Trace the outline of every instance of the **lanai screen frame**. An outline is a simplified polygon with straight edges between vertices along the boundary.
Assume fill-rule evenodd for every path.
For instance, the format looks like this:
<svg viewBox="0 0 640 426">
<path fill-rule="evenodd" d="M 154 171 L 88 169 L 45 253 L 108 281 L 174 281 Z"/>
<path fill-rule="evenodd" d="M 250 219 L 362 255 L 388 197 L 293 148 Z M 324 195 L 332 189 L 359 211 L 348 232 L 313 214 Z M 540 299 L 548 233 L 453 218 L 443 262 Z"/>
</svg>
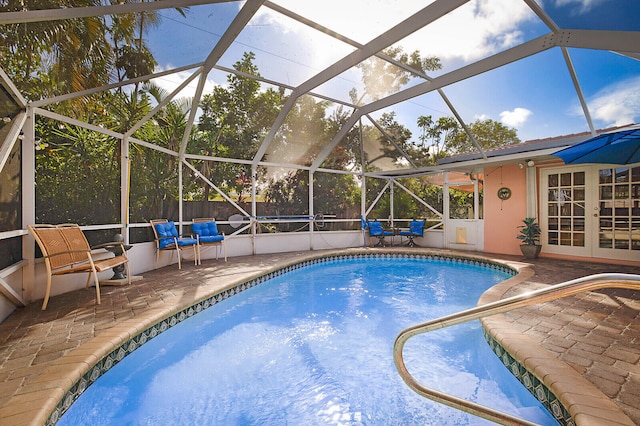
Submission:
<svg viewBox="0 0 640 426">
<path fill-rule="evenodd" d="M 580 83 L 569 54 L 568 48 L 579 48 L 612 51 L 639 61 L 640 31 L 571 30 L 562 28 L 533 0 L 523 0 L 529 8 L 549 29 L 548 33 L 504 51 L 435 77 L 419 73 L 379 52 L 465 4 L 468 0 L 437 0 L 367 43 L 361 44 L 272 2 L 261 0 L 249 0 L 242 7 L 219 41 L 212 49 L 204 61 L 125 81 L 41 100 L 27 102 L 4 72 L 0 70 L 2 85 L 14 99 L 20 110 L 12 119 L 10 128 L 0 146 L 0 171 L 22 131 L 24 137 L 22 141 L 22 229 L 0 232 L 0 240 L 28 235 L 23 225 L 35 222 L 35 194 L 33 186 L 35 178 L 33 145 L 35 141 L 34 126 L 34 115 L 38 114 L 108 135 L 120 140 L 122 148 L 121 171 L 121 224 L 88 226 L 84 229 L 100 229 L 121 228 L 128 239 L 128 228 L 148 224 L 130 224 L 127 211 L 128 153 L 130 142 L 177 156 L 181 165 L 178 170 L 179 180 L 190 159 L 200 159 L 247 164 L 254 170 L 260 166 L 278 166 L 309 171 L 311 178 L 315 172 L 350 173 L 320 168 L 322 163 L 350 129 L 363 118 L 370 118 L 373 113 L 430 92 L 437 93 L 470 137 L 483 158 L 488 159 L 469 131 L 464 121 L 444 92 L 445 87 L 491 70 L 554 48 L 560 49 L 590 132 L 595 135 L 595 128 Z M 47 105 L 180 72 L 192 71 L 191 76 L 165 100 L 170 101 L 191 81 L 198 81 L 194 104 L 198 103 L 203 93 L 206 76 L 213 69 L 257 79 L 261 82 L 291 90 L 291 94 L 253 159 L 249 161 L 244 160 L 210 157 L 203 158 L 185 153 L 196 115 L 196 108 L 192 109 L 179 151 L 173 152 L 133 137 L 134 131 L 153 115 L 146 117 L 124 134 L 120 134 L 45 110 Z M 263 6 L 350 45 L 354 51 L 296 87 L 277 81 L 258 78 L 218 65 L 218 61 L 244 27 L 255 15 Z M 264 162 L 262 158 L 297 98 L 308 94 L 352 109 L 353 115 L 310 166 Z M 314 89 L 364 60 L 372 56 L 409 70 L 423 82 L 364 105 L 355 105 L 315 93 Z M 162 0 L 162 1 L 102 6 L 34 11 L 0 13 L 0 25 L 137 12 L 229 2 L 225 0 Z M 396 171 L 360 172 L 361 178 L 391 179 L 455 170 L 456 165 L 414 168 Z M 313 215 L 313 186 L 309 186 L 309 215 Z M 32 246 L 23 243 L 23 253 L 32 253 Z M 255 217 L 255 180 L 253 181 L 254 205 L 250 214 Z M 366 215 L 367 209 L 363 198 L 361 213 Z M 11 269 L 19 268 L 24 261 Z M 182 208 L 179 214 L 182 223 Z"/>
</svg>

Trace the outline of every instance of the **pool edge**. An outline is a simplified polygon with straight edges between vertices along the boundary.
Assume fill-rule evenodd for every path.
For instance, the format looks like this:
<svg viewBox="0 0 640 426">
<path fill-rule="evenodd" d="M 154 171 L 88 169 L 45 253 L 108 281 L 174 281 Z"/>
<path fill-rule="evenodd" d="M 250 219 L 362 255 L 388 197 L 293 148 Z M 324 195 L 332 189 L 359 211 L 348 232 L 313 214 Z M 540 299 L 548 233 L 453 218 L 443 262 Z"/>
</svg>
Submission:
<svg viewBox="0 0 640 426">
<path fill-rule="evenodd" d="M 145 318 L 137 318 L 133 322 L 126 321 L 87 342 L 50 366 L 45 372 L 70 371 L 69 365 L 75 363 L 73 377 L 87 373 L 95 366 L 90 366 L 91 360 L 99 359 L 103 360 L 117 348 L 121 348 L 139 335 L 147 324 L 159 324 L 164 320 L 182 312 L 188 317 L 187 310 L 208 298 L 232 289 L 249 280 L 264 277 L 276 271 L 286 272 L 286 268 L 306 261 L 334 256 L 361 254 L 396 255 L 400 254 L 440 256 L 444 258 L 470 259 L 502 265 L 518 270 L 520 274 L 491 288 L 487 293 L 499 286 L 512 286 L 527 279 L 526 264 L 490 258 L 491 256 L 440 250 L 421 249 L 393 250 L 359 248 L 318 252 L 298 253 L 298 257 L 279 260 L 273 264 L 246 276 L 233 279 L 225 284 L 224 288 L 207 295 L 201 295 L 172 308 L 151 310 L 145 314 Z M 585 379 L 565 364 L 550 355 L 553 362 L 548 366 L 536 366 L 536 357 L 532 358 L 528 361 L 543 378 L 542 382 L 558 395 L 574 418 L 597 419 L 611 421 L 625 415 L 618 407 Z M 67 375 L 62 381 L 59 376 L 55 381 L 48 381 L 43 376 L 41 381 L 49 391 L 49 396 L 38 412 L 32 412 L 31 421 L 22 424 L 45 424 L 44 419 L 49 424 L 57 407 L 68 399 L 69 393 L 78 382 L 72 383 L 73 379 Z M 545 383 L 545 379 L 549 381 L 550 374 L 558 374 L 554 369 L 548 369 L 559 362 L 573 371 L 581 386 L 583 382 L 597 392 L 576 394 L 575 381 L 563 387 L 554 377 L 554 383 Z M 495 332 L 505 325 L 509 331 L 509 324 L 504 321 L 491 322 L 500 318 L 494 317 L 486 320 L 489 329 Z M 508 337 L 499 337 L 501 344 L 507 352 L 511 351 L 518 356 L 517 347 L 511 345 Z M 601 414 L 606 412 L 605 417 L 594 415 L 594 411 Z M 516 337 L 523 337 L 516 330 Z M 618 424 L 628 424 L 622 421 Z"/>
<path fill-rule="evenodd" d="M 609 398 L 605 394 L 573 368 L 561 360 L 530 337 L 514 327 L 503 313 L 481 319 L 485 339 L 493 351 L 506 367 L 551 413 L 563 425 L 634 425 L 630 418 Z M 479 299 L 478 306 L 503 299 L 508 291 L 530 279 L 534 274 L 533 270 L 525 264 L 512 265 L 519 269 L 519 274 L 488 289 Z"/>
</svg>

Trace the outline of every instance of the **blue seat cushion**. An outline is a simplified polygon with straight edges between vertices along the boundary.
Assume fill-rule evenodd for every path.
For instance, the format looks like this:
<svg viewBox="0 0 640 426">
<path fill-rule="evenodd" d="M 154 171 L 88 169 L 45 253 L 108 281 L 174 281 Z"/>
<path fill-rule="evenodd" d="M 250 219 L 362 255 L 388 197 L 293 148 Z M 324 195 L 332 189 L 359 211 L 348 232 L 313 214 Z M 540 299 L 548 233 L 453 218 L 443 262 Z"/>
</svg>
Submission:
<svg viewBox="0 0 640 426">
<path fill-rule="evenodd" d="M 424 226 L 424 222 L 422 221 L 411 221 L 408 230 L 401 230 L 398 235 L 405 236 L 418 236 L 422 237 L 423 236 Z"/>
<path fill-rule="evenodd" d="M 421 236 L 423 236 L 424 228 L 424 222 L 420 221 L 414 221 L 410 223 L 410 231 L 412 235 Z"/>
<path fill-rule="evenodd" d="M 181 247 L 195 245 L 197 244 L 197 240 L 194 238 L 178 238 L 177 243 L 178 241 L 178 246 Z"/>
<path fill-rule="evenodd" d="M 381 225 L 380 222 L 374 221 L 370 222 L 368 222 L 368 224 L 370 236 L 378 236 L 383 235 L 383 230 Z"/>
<path fill-rule="evenodd" d="M 220 235 L 217 235 L 213 236 L 203 236 L 199 237 L 200 244 L 201 243 L 213 243 L 220 242 L 224 240 L 224 236 Z"/>
<path fill-rule="evenodd" d="M 196 239 L 192 238 L 178 238 L 179 235 L 176 227 L 174 221 L 168 221 L 170 222 L 156 224 L 154 225 L 158 235 L 159 243 L 159 248 L 163 249 L 174 245 L 175 242 L 174 237 L 177 239 L 177 243 L 179 247 L 189 246 L 197 244 Z"/>
<path fill-rule="evenodd" d="M 381 223 L 377 221 L 370 221 L 372 222 L 368 222 L 368 224 L 370 236 L 385 236 L 389 235 L 390 236 L 395 234 L 391 231 L 387 231 L 383 230 Z"/>
<path fill-rule="evenodd" d="M 216 222 L 212 221 L 210 222 L 197 222 L 192 224 L 192 231 L 199 236 L 201 241 L 205 241 L 201 237 L 217 236 L 219 235 Z"/>
<path fill-rule="evenodd" d="M 174 240 L 173 237 L 178 237 L 178 233 L 173 220 L 165 223 L 159 223 L 154 225 L 157 234 L 159 239 L 159 248 L 162 249 L 174 244 Z"/>
</svg>

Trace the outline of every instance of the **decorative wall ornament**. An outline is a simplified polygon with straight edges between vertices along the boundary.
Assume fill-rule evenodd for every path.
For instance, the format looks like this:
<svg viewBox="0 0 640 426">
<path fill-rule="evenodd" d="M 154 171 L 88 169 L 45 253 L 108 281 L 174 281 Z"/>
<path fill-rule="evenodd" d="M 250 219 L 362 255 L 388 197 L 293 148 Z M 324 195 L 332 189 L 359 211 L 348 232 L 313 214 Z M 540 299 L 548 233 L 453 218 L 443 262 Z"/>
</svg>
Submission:
<svg viewBox="0 0 640 426">
<path fill-rule="evenodd" d="M 511 191 L 509 188 L 505 187 L 500 187 L 497 192 L 498 198 L 504 201 L 505 200 L 509 199 L 511 196 Z"/>
</svg>

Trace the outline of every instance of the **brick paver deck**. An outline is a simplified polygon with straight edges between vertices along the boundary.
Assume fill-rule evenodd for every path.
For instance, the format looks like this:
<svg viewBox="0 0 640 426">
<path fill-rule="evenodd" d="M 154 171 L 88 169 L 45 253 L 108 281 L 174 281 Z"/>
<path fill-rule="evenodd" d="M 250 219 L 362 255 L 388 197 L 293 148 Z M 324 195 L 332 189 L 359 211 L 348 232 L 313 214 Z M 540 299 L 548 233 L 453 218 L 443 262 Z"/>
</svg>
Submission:
<svg viewBox="0 0 640 426">
<path fill-rule="evenodd" d="M 579 373 L 619 406 L 636 425 L 640 425 L 640 291 L 624 289 L 607 289 L 577 295 L 512 312 L 506 316 L 520 331 L 536 339 L 542 346 Z M 521 285 L 505 293 L 505 296 L 511 296 L 524 286 L 528 289 L 540 288 L 547 284 L 557 283 L 559 276 L 564 281 L 596 273 L 613 272 L 640 274 L 640 268 L 613 265 L 540 259 L 532 266 L 536 274 Z"/>
<path fill-rule="evenodd" d="M 327 255 L 335 250 L 228 258 L 229 262 L 211 260 L 198 267 L 185 262 L 181 271 L 175 265 L 144 273 L 144 279 L 124 287 L 102 287 L 102 305 L 95 305 L 95 292 L 80 290 L 51 298 L 48 309 L 42 312 L 39 301 L 17 310 L 0 325 L 0 425 L 42 425 L 66 392 L 97 360 L 133 336 L 164 318 L 210 295 L 267 272 L 309 257 Z M 578 414 L 574 418 L 580 424 L 640 424 L 640 292 L 627 290 L 604 290 L 558 300 L 495 317 L 488 326 L 512 338 L 513 349 L 526 365 L 538 369 L 537 373 L 554 372 L 546 378 L 557 395 Z M 640 273 L 639 267 L 539 259 L 530 264 L 531 270 L 520 279 L 511 280 L 492 295 L 506 296 L 594 273 L 609 272 Z M 523 267 L 518 258 L 505 256 L 486 256 Z M 550 359 L 538 356 L 541 347 Z M 426 249 L 409 249 L 413 254 Z M 588 389 L 588 393 L 576 388 Z"/>
</svg>

